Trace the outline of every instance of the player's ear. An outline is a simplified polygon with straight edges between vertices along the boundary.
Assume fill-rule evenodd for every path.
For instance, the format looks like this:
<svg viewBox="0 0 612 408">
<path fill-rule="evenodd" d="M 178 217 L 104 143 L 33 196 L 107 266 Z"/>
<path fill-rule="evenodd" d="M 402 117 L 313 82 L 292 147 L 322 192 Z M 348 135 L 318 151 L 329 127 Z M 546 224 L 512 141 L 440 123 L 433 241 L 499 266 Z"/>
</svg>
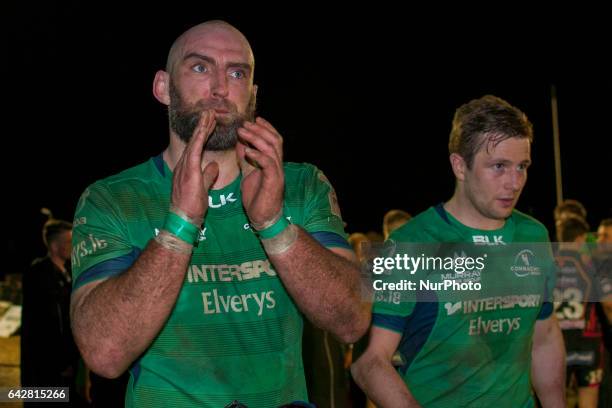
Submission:
<svg viewBox="0 0 612 408">
<path fill-rule="evenodd" d="M 467 165 L 463 157 L 456 153 L 452 153 L 449 158 L 453 172 L 455 176 L 458 181 L 465 181 L 465 174 L 467 167 Z"/>
<path fill-rule="evenodd" d="M 170 78 L 168 73 L 162 70 L 158 70 L 155 75 L 153 83 L 153 94 L 157 100 L 165 105 L 169 105 L 170 103 L 169 88 L 170 86 L 169 82 Z"/>
</svg>

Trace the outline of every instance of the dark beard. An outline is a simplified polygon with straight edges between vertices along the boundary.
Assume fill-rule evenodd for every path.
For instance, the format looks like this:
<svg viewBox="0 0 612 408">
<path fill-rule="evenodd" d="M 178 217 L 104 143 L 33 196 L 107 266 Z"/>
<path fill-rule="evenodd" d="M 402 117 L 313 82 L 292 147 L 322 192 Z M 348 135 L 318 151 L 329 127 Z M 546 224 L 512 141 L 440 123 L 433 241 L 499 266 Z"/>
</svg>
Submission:
<svg viewBox="0 0 612 408">
<path fill-rule="evenodd" d="M 223 151 L 233 149 L 236 145 L 238 138 L 237 130 L 243 125 L 244 121 L 253 121 L 255 117 L 255 97 L 252 96 L 244 114 L 238 113 L 235 106 L 230 101 L 209 102 L 199 101 L 194 105 L 189 106 L 185 104 L 179 92 L 171 81 L 169 86 L 170 104 L 168 109 L 170 126 L 173 131 L 178 135 L 180 139 L 186 143 L 190 141 L 197 126 L 202 112 L 207 109 L 222 108 L 230 112 L 229 119 L 222 122 L 219 118 L 213 131 L 206 142 L 205 150 L 212 151 Z"/>
</svg>

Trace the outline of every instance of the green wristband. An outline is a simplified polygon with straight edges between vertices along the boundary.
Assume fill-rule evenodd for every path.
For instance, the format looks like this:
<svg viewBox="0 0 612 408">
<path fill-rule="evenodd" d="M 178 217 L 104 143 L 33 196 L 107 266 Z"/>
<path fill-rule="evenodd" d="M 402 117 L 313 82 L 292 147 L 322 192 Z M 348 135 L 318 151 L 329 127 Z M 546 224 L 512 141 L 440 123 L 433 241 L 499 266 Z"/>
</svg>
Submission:
<svg viewBox="0 0 612 408">
<path fill-rule="evenodd" d="M 169 212 L 166 218 L 165 223 L 163 229 L 174 235 L 180 239 L 190 244 L 191 245 L 195 245 L 199 236 L 200 230 L 197 226 L 187 221 L 173 212 Z"/>
<path fill-rule="evenodd" d="M 268 239 L 272 238 L 276 236 L 286 229 L 290 224 L 286 218 L 282 215 L 275 223 L 268 227 L 263 229 L 264 230 L 257 231 L 257 233 L 261 239 Z"/>
</svg>

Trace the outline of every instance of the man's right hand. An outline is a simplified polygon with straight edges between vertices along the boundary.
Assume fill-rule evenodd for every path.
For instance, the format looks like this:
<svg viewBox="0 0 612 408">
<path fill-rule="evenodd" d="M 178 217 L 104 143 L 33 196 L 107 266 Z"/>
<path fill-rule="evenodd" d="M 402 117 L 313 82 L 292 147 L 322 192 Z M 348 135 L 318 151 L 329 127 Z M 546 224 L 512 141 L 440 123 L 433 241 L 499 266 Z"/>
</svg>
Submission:
<svg viewBox="0 0 612 408">
<path fill-rule="evenodd" d="M 208 191 L 218 176 L 220 166 L 215 162 L 210 162 L 203 170 L 203 153 L 206 142 L 216 125 L 214 110 L 204 110 L 192 137 L 183 152 L 174 169 L 171 207 L 185 213 L 189 218 L 202 223 L 208 207 Z"/>
</svg>

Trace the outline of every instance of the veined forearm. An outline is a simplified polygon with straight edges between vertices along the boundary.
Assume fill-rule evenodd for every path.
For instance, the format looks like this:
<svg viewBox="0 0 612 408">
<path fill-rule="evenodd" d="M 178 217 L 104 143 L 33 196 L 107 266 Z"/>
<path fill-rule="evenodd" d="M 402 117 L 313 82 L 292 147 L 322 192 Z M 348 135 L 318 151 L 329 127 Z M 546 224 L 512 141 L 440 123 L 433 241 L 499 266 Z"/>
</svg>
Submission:
<svg viewBox="0 0 612 408">
<path fill-rule="evenodd" d="M 290 228 L 297 228 L 297 238 L 288 250 L 280 254 L 268 255 L 288 291 L 302 312 L 316 325 L 331 332 L 337 337 L 346 342 L 354 342 L 366 331 L 369 324 L 370 306 L 366 299 L 362 299 L 360 281 L 359 270 L 355 264 L 323 247 L 300 228 L 295 225 Z"/>
<path fill-rule="evenodd" d="M 73 297 L 72 312 L 72 322 L 75 339 L 85 360 L 92 370 L 104 376 L 110 377 L 119 376 L 147 348 L 163 326 L 173 307 L 180 291 L 191 255 L 168 250 L 152 239 L 143 252 L 131 267 L 120 275 L 109 279 L 100 283 L 82 296 Z"/>
<path fill-rule="evenodd" d="M 409 391 L 405 384 L 391 363 L 373 355 L 368 354 L 364 354 L 356 363 L 351 366 L 351 373 L 356 382 L 366 394 L 375 404 L 379 408 L 416 408 L 420 406 Z"/>
</svg>

